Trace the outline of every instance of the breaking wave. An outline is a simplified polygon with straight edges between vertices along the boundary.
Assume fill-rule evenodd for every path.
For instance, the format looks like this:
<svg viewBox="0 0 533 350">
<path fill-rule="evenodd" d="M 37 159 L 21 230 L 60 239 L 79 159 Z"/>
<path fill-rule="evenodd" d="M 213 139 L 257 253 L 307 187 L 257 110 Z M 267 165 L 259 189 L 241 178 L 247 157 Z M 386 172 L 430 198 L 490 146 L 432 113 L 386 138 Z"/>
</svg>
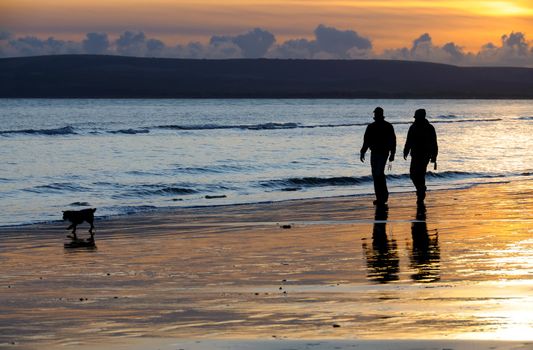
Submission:
<svg viewBox="0 0 533 350">
<path fill-rule="evenodd" d="M 182 187 L 177 187 L 161 185 L 142 185 L 119 196 L 120 197 L 136 197 L 163 196 L 184 195 L 188 195 L 197 193 L 198 191 L 190 188 Z"/>
<path fill-rule="evenodd" d="M 350 177 L 308 177 L 281 179 L 272 180 L 260 182 L 259 185 L 266 188 L 277 189 L 284 191 L 296 191 L 303 188 L 335 186 L 352 186 L 372 183 L 372 178 L 369 174 L 368 176 Z M 506 175 L 500 175 L 480 173 L 470 172 L 451 171 L 441 172 L 442 173 L 428 172 L 426 178 L 443 179 L 481 178 L 492 178 L 503 177 Z M 389 180 L 409 180 L 409 174 L 400 174 L 398 175 L 386 175 Z"/>
<path fill-rule="evenodd" d="M 86 187 L 73 183 L 49 183 L 51 184 L 35 186 L 31 188 L 24 189 L 24 191 L 38 193 L 55 193 L 62 192 L 66 193 L 73 192 L 79 192 L 90 191 L 90 189 Z"/>
<path fill-rule="evenodd" d="M 0 135 L 8 136 L 11 135 L 34 135 L 53 136 L 85 134 L 97 135 L 105 133 L 112 134 L 134 135 L 150 133 L 152 129 L 161 130 L 195 131 L 204 130 L 224 130 L 228 129 L 258 131 L 300 129 L 329 128 L 334 128 L 364 126 L 368 125 L 370 121 L 368 122 L 329 124 L 313 124 L 305 125 L 293 122 L 280 123 L 272 122 L 256 124 L 239 124 L 233 125 L 211 124 L 185 125 L 161 125 L 149 127 L 120 129 L 116 130 L 104 130 L 100 129 L 84 130 L 76 130 L 71 126 L 67 126 L 59 128 L 45 129 L 0 130 Z M 433 123 L 463 123 L 490 122 L 501 121 L 501 118 L 472 119 L 462 119 L 454 115 L 447 115 L 445 116 L 438 116 L 429 120 Z M 412 120 L 407 121 L 391 121 L 391 124 L 400 125 L 411 124 Z M 520 120 L 532 120 L 533 117 L 519 117 Z"/>
<path fill-rule="evenodd" d="M 145 134 L 150 132 L 149 130 L 144 128 L 142 129 L 133 129 L 129 128 L 131 129 L 125 129 L 109 131 L 109 133 L 114 134 L 128 134 L 132 135 L 137 134 Z"/>
<path fill-rule="evenodd" d="M 300 124 L 291 122 L 283 123 L 277 123 L 272 122 L 268 123 L 259 124 L 243 125 L 226 125 L 212 124 L 190 125 L 160 125 L 155 128 L 161 129 L 184 130 L 206 130 L 229 129 L 259 130 L 269 130 L 288 129 L 292 129 L 302 127 Z"/>
<path fill-rule="evenodd" d="M 22 134 L 35 135 L 45 135 L 49 136 L 60 135 L 68 135 L 77 134 L 71 126 L 66 126 L 61 128 L 45 129 L 32 129 L 12 130 L 8 130 L 0 131 L 0 135 Z"/>
<path fill-rule="evenodd" d="M 239 125 L 202 124 L 198 125 L 161 125 L 154 128 L 158 129 L 177 130 L 186 130 L 188 131 L 201 130 L 238 129 L 243 130 L 272 130 L 295 129 L 331 128 L 344 127 L 365 126 L 369 124 L 369 122 L 330 124 L 303 125 L 298 123 L 289 122 L 287 123 L 265 123 L 261 124 Z M 501 121 L 501 118 L 472 119 L 456 119 L 460 117 L 450 115 L 437 117 L 437 119 L 444 119 L 442 120 L 431 120 L 432 123 L 453 123 L 476 122 L 488 122 Z M 413 122 L 411 121 L 392 121 L 391 124 L 398 125 L 410 124 Z"/>
</svg>

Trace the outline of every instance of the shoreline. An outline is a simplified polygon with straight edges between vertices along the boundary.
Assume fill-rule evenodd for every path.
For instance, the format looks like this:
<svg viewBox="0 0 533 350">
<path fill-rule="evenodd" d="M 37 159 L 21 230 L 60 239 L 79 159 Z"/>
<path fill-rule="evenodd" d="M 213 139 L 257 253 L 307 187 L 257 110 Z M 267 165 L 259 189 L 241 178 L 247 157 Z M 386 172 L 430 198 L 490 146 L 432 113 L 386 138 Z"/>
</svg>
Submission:
<svg viewBox="0 0 533 350">
<path fill-rule="evenodd" d="M 258 205 L 256 206 L 278 204 L 285 204 L 289 205 L 293 202 L 298 203 L 298 202 L 343 199 L 352 199 L 357 200 L 365 198 L 371 203 L 374 198 L 374 193 L 363 193 L 359 194 L 353 194 L 311 197 L 305 198 L 296 198 L 250 202 L 219 204 L 192 205 L 188 206 L 178 206 L 156 207 L 137 211 L 129 213 L 121 213 L 101 216 L 95 215 L 95 222 L 126 218 L 131 216 L 155 214 L 171 214 L 176 211 L 183 210 L 206 209 L 212 208 L 214 209 L 221 208 Z M 516 180 L 502 180 L 461 184 L 457 184 L 457 187 L 449 188 L 444 188 L 428 189 L 428 194 L 439 192 L 469 190 L 475 187 L 506 184 L 513 182 L 521 183 L 522 182 L 530 182 L 533 180 L 520 178 Z M 10 229 L 14 229 L 20 227 L 30 227 L 36 225 L 52 225 L 66 222 L 58 218 L 57 220 L 47 220 L 16 224 L 8 225 L 0 225 L 0 231 Z M 391 199 L 395 196 L 405 196 L 414 193 L 414 189 L 410 188 L 403 191 L 390 191 Z M 64 210 L 78 210 L 83 208 L 67 208 Z M 87 208 L 94 207 L 89 205 Z"/>
</svg>

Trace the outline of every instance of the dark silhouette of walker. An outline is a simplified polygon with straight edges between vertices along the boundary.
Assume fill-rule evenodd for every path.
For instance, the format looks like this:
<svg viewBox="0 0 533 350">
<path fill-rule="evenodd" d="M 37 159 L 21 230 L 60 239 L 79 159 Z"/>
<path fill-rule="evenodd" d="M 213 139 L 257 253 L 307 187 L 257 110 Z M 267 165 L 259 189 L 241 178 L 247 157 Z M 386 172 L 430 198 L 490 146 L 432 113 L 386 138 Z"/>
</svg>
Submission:
<svg viewBox="0 0 533 350">
<path fill-rule="evenodd" d="M 371 151 L 371 167 L 376 199 L 374 202 L 375 205 L 386 205 L 389 195 L 386 182 L 385 168 L 388 159 L 391 163 L 394 159 L 396 150 L 396 137 L 393 126 L 385 120 L 383 108 L 377 106 L 374 111 L 374 122 L 368 125 L 365 132 L 363 145 L 360 152 L 360 159 L 363 163 L 365 159 L 365 153 L 369 148 Z"/>
<path fill-rule="evenodd" d="M 423 204 L 426 196 L 426 187 L 425 178 L 429 162 L 434 163 L 436 168 L 436 161 L 438 153 L 438 147 L 435 129 L 426 118 L 426 113 L 425 109 L 417 109 L 414 116 L 415 120 L 409 129 L 403 153 L 405 160 L 409 154 L 411 154 L 410 177 L 416 189 L 417 199 L 417 205 Z"/>
</svg>

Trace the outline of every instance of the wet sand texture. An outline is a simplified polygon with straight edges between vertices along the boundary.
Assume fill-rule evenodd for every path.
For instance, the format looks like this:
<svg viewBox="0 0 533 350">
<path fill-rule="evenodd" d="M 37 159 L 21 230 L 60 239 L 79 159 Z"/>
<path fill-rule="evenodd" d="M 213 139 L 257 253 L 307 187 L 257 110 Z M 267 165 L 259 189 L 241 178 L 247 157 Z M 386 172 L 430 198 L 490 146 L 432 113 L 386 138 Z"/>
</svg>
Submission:
<svg viewBox="0 0 533 350">
<path fill-rule="evenodd" d="M 183 209 L 96 221 L 96 248 L 64 249 L 66 223 L 0 229 L 0 347 L 5 348 L 105 348 L 111 344 L 115 348 L 275 349 L 350 348 L 366 349 L 411 348 L 531 348 L 533 316 L 533 186 L 525 181 L 509 184 L 486 185 L 464 190 L 429 192 L 425 214 L 416 210 L 414 194 L 393 195 L 387 213 L 375 213 L 369 197 L 348 197 L 263 204 Z M 84 238 L 88 227 L 81 225 L 77 233 Z M 421 345 L 415 339 L 432 340 Z M 381 339 L 404 339 L 400 343 Z M 494 340 L 521 342 L 501 343 Z"/>
</svg>

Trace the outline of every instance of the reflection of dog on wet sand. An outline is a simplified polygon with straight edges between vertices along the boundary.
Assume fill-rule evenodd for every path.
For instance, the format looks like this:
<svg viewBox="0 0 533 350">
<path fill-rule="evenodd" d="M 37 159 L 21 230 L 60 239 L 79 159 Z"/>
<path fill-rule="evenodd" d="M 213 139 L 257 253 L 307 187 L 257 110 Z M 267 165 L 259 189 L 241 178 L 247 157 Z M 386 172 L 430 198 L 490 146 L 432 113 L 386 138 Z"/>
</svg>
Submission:
<svg viewBox="0 0 533 350">
<path fill-rule="evenodd" d="M 89 232 L 91 235 L 91 240 L 94 240 L 94 235 L 93 231 L 94 227 L 94 213 L 96 210 L 96 208 L 91 208 L 89 209 L 85 209 L 78 211 L 63 211 L 63 220 L 67 220 L 71 222 L 71 225 L 66 229 L 68 230 L 72 229 L 72 236 L 67 236 L 73 239 L 77 239 L 76 232 L 76 227 L 85 221 L 90 224 Z"/>
</svg>

